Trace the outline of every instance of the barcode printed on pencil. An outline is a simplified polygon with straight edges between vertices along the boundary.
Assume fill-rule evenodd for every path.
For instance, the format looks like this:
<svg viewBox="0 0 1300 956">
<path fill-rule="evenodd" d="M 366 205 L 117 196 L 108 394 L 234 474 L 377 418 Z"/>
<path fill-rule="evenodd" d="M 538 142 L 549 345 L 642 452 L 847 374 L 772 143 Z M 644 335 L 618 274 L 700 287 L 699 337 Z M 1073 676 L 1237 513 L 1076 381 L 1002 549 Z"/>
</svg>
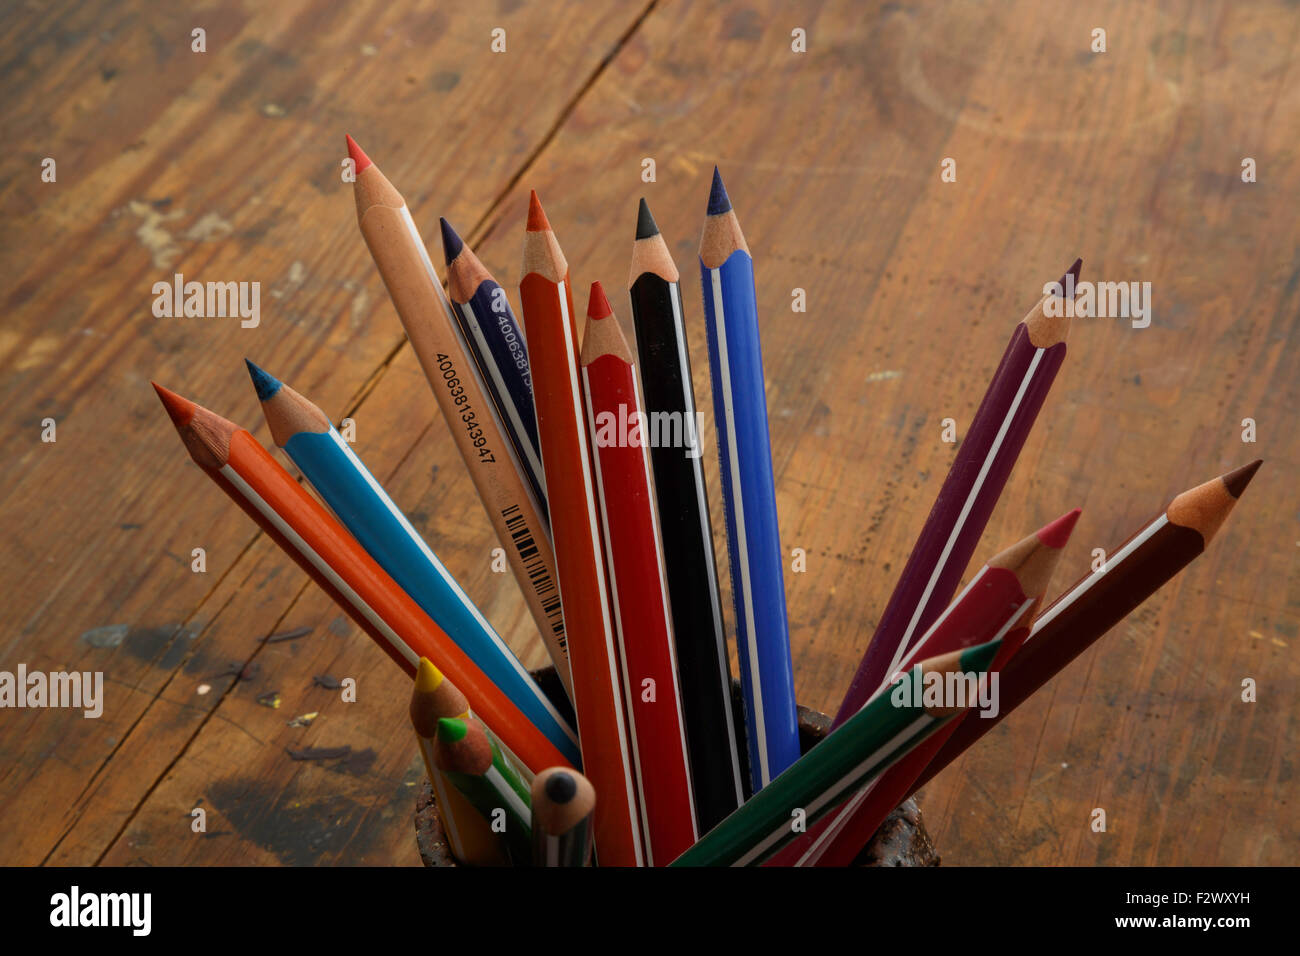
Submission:
<svg viewBox="0 0 1300 956">
<path fill-rule="evenodd" d="M 567 647 L 565 635 L 561 601 L 552 578 L 540 556 L 535 540 L 518 505 L 511 505 L 501 511 L 508 532 L 524 565 L 524 569 L 528 576 L 554 634 L 562 648 Z"/>
</svg>

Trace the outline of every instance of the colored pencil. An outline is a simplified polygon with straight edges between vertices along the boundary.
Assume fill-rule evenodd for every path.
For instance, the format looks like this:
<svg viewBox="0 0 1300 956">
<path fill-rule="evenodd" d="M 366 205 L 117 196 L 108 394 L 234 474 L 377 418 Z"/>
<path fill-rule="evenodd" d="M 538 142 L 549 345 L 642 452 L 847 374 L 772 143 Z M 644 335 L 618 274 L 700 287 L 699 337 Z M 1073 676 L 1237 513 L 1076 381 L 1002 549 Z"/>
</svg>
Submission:
<svg viewBox="0 0 1300 956">
<path fill-rule="evenodd" d="M 948 604 L 979 540 L 1064 358 L 1070 317 L 1050 317 L 1045 312 L 1046 294 L 1017 326 L 950 469 L 833 722 L 836 727 L 861 706 Z M 1077 260 L 1066 274 L 1078 279 L 1082 260 Z"/>
<path fill-rule="evenodd" d="M 531 377 L 526 344 L 505 292 L 445 219 L 439 219 L 448 277 L 448 292 L 454 313 L 513 446 L 522 477 L 532 488 L 543 518 L 547 518 L 545 486 L 533 401 Z"/>
<path fill-rule="evenodd" d="M 1178 494 L 1169 506 L 1108 555 L 1101 570 L 1087 574 L 1056 599 L 1037 618 L 1026 641 L 1000 673 L 1000 710 L 995 719 L 963 720 L 920 775 L 908 794 L 919 789 L 1181 570 L 1206 548 L 1262 463 L 1258 460 Z"/>
<path fill-rule="evenodd" d="M 732 708 L 731 679 L 723 625 L 701 444 L 677 270 L 645 200 L 641 199 L 628 283 L 646 413 L 652 427 L 657 419 L 666 422 L 650 452 L 663 554 L 671 557 L 665 568 L 677 656 L 679 683 L 699 830 L 711 829 L 744 801 L 747 781 L 742 768 Z M 663 433 L 671 428 L 675 441 L 663 442 Z"/>
<path fill-rule="evenodd" d="M 589 865 L 592 848 L 592 812 L 596 802 L 595 789 L 587 778 L 576 771 L 558 767 L 545 769 L 535 777 L 531 788 L 532 802 L 533 861 L 536 866 L 561 867 L 580 867 Z"/>
<path fill-rule="evenodd" d="M 571 762 L 578 766 L 580 755 L 576 733 L 413 526 L 317 405 L 246 359 L 248 368 L 275 444 L 286 452 L 338 519 L 399 586 L 465 651 L 473 662 Z"/>
<path fill-rule="evenodd" d="M 429 657 L 466 694 L 474 710 L 525 765 L 534 770 L 568 762 L 558 749 L 541 733 L 414 602 L 305 488 L 297 482 L 246 430 L 157 384 L 153 385 L 193 460 L 411 676 L 420 657 Z"/>
<path fill-rule="evenodd" d="M 493 834 L 487 821 L 452 784 L 436 764 L 433 752 L 438 720 L 445 717 L 465 718 L 469 716 L 468 701 L 426 657 L 419 660 L 409 711 L 423 761 L 437 801 L 441 821 L 453 854 L 463 864 L 477 866 L 499 866 L 507 863 L 502 842 Z"/>
<path fill-rule="evenodd" d="M 1003 644 L 988 671 L 994 675 L 1023 643 L 1080 512 L 1076 508 L 990 559 L 961 594 L 907 654 L 901 666 L 908 667 L 915 661 L 1000 637 Z M 918 775 L 959 724 L 956 719 L 946 724 L 856 795 L 826 821 L 825 829 L 812 839 L 797 865 L 849 866 L 889 814 L 903 799 Z"/>
<path fill-rule="evenodd" d="M 465 342 L 428 253 L 402 196 L 349 136 L 348 148 L 356 167 L 354 194 L 358 224 L 485 509 L 491 521 L 566 691 L 572 694 L 564 626 L 551 542 L 532 490 L 519 478 L 519 465 Z"/>
<path fill-rule="evenodd" d="M 586 415 L 589 423 L 614 616 L 648 865 L 665 864 L 685 851 L 698 837 L 677 675 L 677 666 L 648 459 L 644 443 L 645 421 L 630 350 L 599 282 L 592 284 L 581 353 Z"/>
<path fill-rule="evenodd" d="M 504 833 L 504 842 L 512 863 L 518 866 L 530 865 L 532 857 L 531 798 L 530 791 L 504 757 L 478 720 L 469 718 L 440 718 L 437 723 L 433 753 L 435 765 L 490 824 L 493 833 Z"/>
<path fill-rule="evenodd" d="M 594 816 L 595 855 L 600 866 L 644 866 L 630 742 L 620 689 L 619 666 L 605 572 L 602 539 L 578 366 L 578 341 L 567 264 L 535 192 L 531 194 L 520 284 L 521 308 L 528 343 L 535 404 L 573 677 L 573 696 L 585 769 L 600 798 Z"/>
<path fill-rule="evenodd" d="M 716 167 L 699 254 L 730 563 L 752 787 L 757 792 L 800 756 L 782 565 L 783 561 L 775 497 L 752 258 Z"/>
<path fill-rule="evenodd" d="M 761 862 L 793 837 L 800 821 L 814 822 L 854 790 L 878 776 L 963 708 L 948 698 L 932 708 L 923 705 L 924 684 L 938 680 L 948 684 L 948 674 L 983 675 L 1002 643 L 997 640 L 920 662 L 897 681 L 883 689 L 841 727 L 830 734 L 675 861 L 674 866 L 750 865 Z"/>
</svg>

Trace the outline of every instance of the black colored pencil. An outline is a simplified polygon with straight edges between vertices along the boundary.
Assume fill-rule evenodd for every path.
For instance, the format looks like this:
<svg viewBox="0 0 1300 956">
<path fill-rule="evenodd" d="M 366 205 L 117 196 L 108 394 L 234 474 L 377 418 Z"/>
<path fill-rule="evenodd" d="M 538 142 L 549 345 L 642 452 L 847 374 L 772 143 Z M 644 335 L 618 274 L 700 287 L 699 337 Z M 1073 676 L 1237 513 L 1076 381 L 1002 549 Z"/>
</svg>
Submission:
<svg viewBox="0 0 1300 956">
<path fill-rule="evenodd" d="M 651 451 L 663 551 L 670 556 L 666 570 L 699 831 L 706 832 L 737 808 L 745 798 L 745 784 L 732 714 L 731 683 L 722 619 L 700 440 L 676 267 L 646 203 L 641 199 L 629 283 L 647 421 L 642 431 L 656 439 Z"/>
</svg>

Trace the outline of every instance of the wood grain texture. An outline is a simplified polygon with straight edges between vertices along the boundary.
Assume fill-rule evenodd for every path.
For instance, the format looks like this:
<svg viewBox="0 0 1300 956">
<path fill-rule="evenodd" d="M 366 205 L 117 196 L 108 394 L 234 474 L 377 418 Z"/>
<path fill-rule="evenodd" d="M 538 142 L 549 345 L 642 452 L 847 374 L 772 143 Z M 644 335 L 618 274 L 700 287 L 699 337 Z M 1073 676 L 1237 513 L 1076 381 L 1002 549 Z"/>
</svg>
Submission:
<svg viewBox="0 0 1300 956">
<path fill-rule="evenodd" d="M 786 575 L 798 700 L 833 711 L 956 450 L 939 439 L 946 416 L 963 432 L 1013 325 L 1077 254 L 1091 279 L 1151 281 L 1155 320 L 1144 330 L 1117 319 L 1075 319 L 1066 363 L 975 554 L 985 554 L 1071 506 L 1084 510 L 1057 577 L 1067 582 L 1184 488 L 1257 457 L 1267 462 L 1205 555 L 922 791 L 920 802 L 946 864 L 1281 864 L 1300 835 L 1293 785 L 1300 608 L 1296 489 L 1300 274 L 1297 221 L 1300 11 L 1288 4 L 1099 4 L 1080 9 L 1026 0 L 995 4 L 777 3 L 517 4 L 416 11 L 403 4 L 305 2 L 205 8 L 208 54 L 189 52 L 193 15 L 132 1 L 15 8 L 1 43 L 9 149 L 0 159 L 0 202 L 11 239 L 0 247 L 0 527 L 0 668 L 105 670 L 107 705 L 98 722 L 63 711 L 0 710 L 0 815 L 0 862 L 418 864 L 409 824 L 422 768 L 403 721 L 408 681 L 185 460 L 146 380 L 185 381 L 194 399 L 256 422 L 240 359 L 248 353 L 301 385 L 336 419 L 351 414 L 366 461 L 528 666 L 545 660 L 515 583 L 489 571 L 490 529 L 354 228 L 349 184 L 339 181 L 343 131 L 353 132 L 401 184 L 425 236 L 447 215 L 514 299 L 529 186 L 542 193 L 579 289 L 594 279 L 620 288 L 637 197 L 645 194 L 679 265 L 694 261 L 713 163 L 720 164 L 754 256 L 783 546 L 807 549 L 808 571 Z M 246 331 L 233 319 L 153 319 L 150 286 L 176 272 L 194 280 L 262 281 L 262 325 Z M 701 302 L 684 295 L 699 407 L 710 407 Z M 356 677 L 357 703 L 312 684 L 312 674 Z M 343 758 L 295 762 L 285 750 L 351 746 Z M 302 625 L 309 636 L 268 645 L 257 638 Z M 508 54 L 488 53 L 491 27 L 507 28 Z M 190 809 L 208 808 L 208 836 L 190 833 Z M 191 547 L 207 548 L 208 574 L 189 572 Z M 1259 680 L 1259 703 L 1240 703 L 1242 678 Z M 713 451 L 705 454 L 715 516 L 719 484 Z M 1107 28 L 1108 53 L 1088 52 L 1094 26 Z M 38 181 L 44 156 L 58 160 L 58 183 Z M 40 419 L 58 420 L 58 442 L 40 443 Z M 808 30 L 808 53 L 790 53 L 792 28 Z M 1093 807 L 1107 809 L 1107 834 L 1087 828 Z M 1258 161 L 1258 183 L 1241 183 L 1242 158 Z M 1257 420 L 1258 443 L 1240 442 L 1242 418 Z M 942 158 L 957 160 L 957 183 L 939 181 Z M 790 312 L 793 288 L 807 290 L 808 313 Z M 657 183 L 640 181 L 643 158 L 656 159 Z M 321 714 L 307 729 L 286 722 L 312 710 Z M 279 710 L 256 703 L 278 689 Z"/>
</svg>

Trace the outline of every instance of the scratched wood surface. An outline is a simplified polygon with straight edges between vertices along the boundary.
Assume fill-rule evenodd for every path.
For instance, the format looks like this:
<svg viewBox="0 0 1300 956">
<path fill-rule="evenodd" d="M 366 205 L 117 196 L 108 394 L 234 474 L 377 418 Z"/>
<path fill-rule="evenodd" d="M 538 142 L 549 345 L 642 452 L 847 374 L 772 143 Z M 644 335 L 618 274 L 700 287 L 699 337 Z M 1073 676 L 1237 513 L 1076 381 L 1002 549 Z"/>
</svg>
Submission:
<svg viewBox="0 0 1300 956">
<path fill-rule="evenodd" d="M 612 293 L 624 284 L 638 196 L 646 194 L 681 269 L 701 407 L 709 407 L 695 252 L 712 163 L 719 163 L 756 259 L 783 546 L 807 551 L 807 571 L 786 576 L 798 697 L 833 711 L 955 451 L 939 439 L 942 418 L 966 427 L 1014 322 L 1077 254 L 1086 278 L 1152 282 L 1153 323 L 1141 330 L 1120 319 L 1076 319 L 1066 363 L 979 549 L 984 556 L 1074 505 L 1085 509 L 1057 583 L 1064 587 L 1180 490 L 1258 456 L 1267 463 L 1207 554 L 925 790 L 921 806 L 947 864 L 1240 864 L 1292 862 L 1300 828 L 1292 800 L 1300 609 L 1296 483 L 1297 152 L 1297 10 L 1288 4 L 1099 4 L 1082 13 L 1046 3 L 942 4 L 655 3 L 545 4 L 226 4 L 195 14 L 132 3 L 10 9 L 0 59 L 9 150 L 0 160 L 1 249 L 0 566 L 0 670 L 103 670 L 107 701 L 98 721 L 60 710 L 0 710 L 0 863 L 418 864 L 411 822 L 420 764 L 405 724 L 406 679 L 188 460 L 147 384 L 154 377 L 268 438 L 240 360 L 246 354 L 358 429 L 356 448 L 527 664 L 544 658 L 514 581 L 488 570 L 492 534 L 355 228 L 349 185 L 339 180 L 343 133 L 350 130 L 405 193 L 438 261 L 436 216 L 447 215 L 513 296 L 528 187 L 538 188 L 571 265 L 577 299 L 597 277 Z M 262 282 L 261 325 L 243 330 L 236 319 L 154 319 L 150 286 L 177 271 L 188 279 Z M 314 675 L 357 678 L 356 704 L 312 682 Z M 332 760 L 294 760 L 289 750 L 351 748 Z M 192 27 L 207 29 L 208 53 L 190 53 Z M 43 157 L 57 159 L 58 182 L 38 181 Z M 492 28 L 506 28 L 507 53 L 489 53 Z M 261 636 L 301 628 L 305 637 L 263 645 Z M 1241 183 L 1242 158 L 1257 160 L 1258 183 Z M 207 549 L 207 573 L 190 572 L 193 547 Z M 1258 703 L 1240 702 L 1244 677 L 1258 681 Z M 190 831 L 194 807 L 208 810 L 207 834 Z M 1107 53 L 1088 51 L 1096 26 L 1107 29 Z M 807 30 L 808 53 L 790 52 L 793 28 Z M 57 442 L 39 441 L 43 418 L 57 419 Z M 1245 417 L 1258 422 L 1258 443 L 1240 441 Z M 957 182 L 939 181 L 944 157 L 956 159 Z M 794 288 L 807 290 L 808 312 L 790 311 Z M 1107 833 L 1088 828 L 1096 807 L 1107 811 Z M 643 159 L 655 159 L 656 183 L 640 181 Z M 706 455 L 717 512 L 716 461 Z"/>
</svg>

